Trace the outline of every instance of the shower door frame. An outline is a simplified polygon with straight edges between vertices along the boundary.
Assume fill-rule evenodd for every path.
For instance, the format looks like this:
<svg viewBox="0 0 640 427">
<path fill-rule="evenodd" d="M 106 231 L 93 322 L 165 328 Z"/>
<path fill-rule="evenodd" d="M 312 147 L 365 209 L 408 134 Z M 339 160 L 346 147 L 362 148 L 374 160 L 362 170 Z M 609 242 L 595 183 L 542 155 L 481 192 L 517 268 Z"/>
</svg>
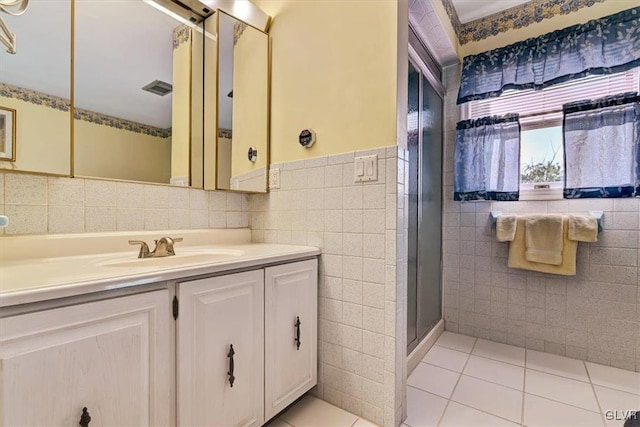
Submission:
<svg viewBox="0 0 640 427">
<path fill-rule="evenodd" d="M 410 26 L 409 37 L 409 56 L 408 60 L 413 66 L 427 81 L 442 101 L 441 113 L 442 125 L 442 131 L 440 137 L 441 154 L 440 163 L 441 172 L 439 185 L 443 186 L 444 174 L 444 143 L 445 119 L 444 115 L 445 103 L 445 88 L 436 74 L 441 74 L 435 61 L 417 36 L 414 30 Z M 422 264 L 417 262 L 416 270 L 417 280 L 416 287 L 417 295 L 416 302 L 418 306 L 416 314 L 416 338 L 412 341 L 407 343 L 407 354 L 411 353 L 427 336 L 444 316 L 442 287 L 443 275 L 442 261 L 443 257 L 443 235 L 441 222 L 440 233 L 440 269 L 439 291 L 440 297 L 440 320 L 436 322 L 427 330 L 421 333 L 419 329 L 421 314 L 418 303 L 421 299 L 421 288 L 419 280 L 422 276 Z M 423 137 L 423 115 L 419 114 L 418 131 L 418 177 L 422 177 Z M 422 77 L 419 82 L 419 102 L 420 110 L 422 112 L 424 83 Z M 417 232 L 420 237 L 420 228 L 423 221 L 422 209 L 419 207 L 417 221 L 418 227 Z M 418 179 L 418 206 L 420 207 L 423 186 L 422 179 Z M 441 195 L 441 217 L 444 209 L 444 190 Z M 420 244 L 416 248 L 416 259 L 420 260 Z"/>
</svg>

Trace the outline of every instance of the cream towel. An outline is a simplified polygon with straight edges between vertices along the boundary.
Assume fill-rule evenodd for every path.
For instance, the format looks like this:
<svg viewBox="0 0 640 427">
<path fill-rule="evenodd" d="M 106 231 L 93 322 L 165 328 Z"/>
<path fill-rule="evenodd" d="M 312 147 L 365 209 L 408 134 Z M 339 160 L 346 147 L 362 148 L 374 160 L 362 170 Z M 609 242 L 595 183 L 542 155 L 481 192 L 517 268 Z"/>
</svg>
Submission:
<svg viewBox="0 0 640 427">
<path fill-rule="evenodd" d="M 511 268 L 516 268 L 521 269 L 561 275 L 572 276 L 576 275 L 576 256 L 578 243 L 568 239 L 568 218 L 563 219 L 563 228 L 562 263 L 559 265 L 554 265 L 530 262 L 526 260 L 525 255 L 526 250 L 525 239 L 525 218 L 520 216 L 517 220 L 516 235 L 514 239 L 510 244 L 509 252 L 508 265 Z"/>
<path fill-rule="evenodd" d="M 562 265 L 563 230 L 563 217 L 560 215 L 527 215 L 525 218 L 525 240 L 526 250 L 525 257 L 527 261 L 553 265 Z"/>
<path fill-rule="evenodd" d="M 573 241 L 592 242 L 597 242 L 598 226 L 597 219 L 591 216 L 579 215 L 569 215 L 569 229 L 568 238 Z"/>
<path fill-rule="evenodd" d="M 517 219 L 516 215 L 499 215 L 497 219 L 496 228 L 496 234 L 498 242 L 509 242 L 514 240 L 516 231 Z"/>
</svg>

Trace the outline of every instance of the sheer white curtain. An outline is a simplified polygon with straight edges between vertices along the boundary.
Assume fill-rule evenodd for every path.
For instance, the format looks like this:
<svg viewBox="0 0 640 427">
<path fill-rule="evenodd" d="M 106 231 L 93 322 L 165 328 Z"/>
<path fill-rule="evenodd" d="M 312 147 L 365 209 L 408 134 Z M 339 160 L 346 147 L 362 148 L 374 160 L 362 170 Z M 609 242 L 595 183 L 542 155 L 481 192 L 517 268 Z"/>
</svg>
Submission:
<svg viewBox="0 0 640 427">
<path fill-rule="evenodd" d="M 459 201 L 482 200 L 519 200 L 519 166 L 520 144 L 520 126 L 517 115 L 500 116 L 496 116 L 462 121 L 457 124 L 456 141 L 454 159 L 454 200 Z"/>
<path fill-rule="evenodd" d="M 564 106 L 565 198 L 624 197 L 640 196 L 640 105 L 637 93 L 628 93 L 594 100 L 568 104 Z"/>
</svg>

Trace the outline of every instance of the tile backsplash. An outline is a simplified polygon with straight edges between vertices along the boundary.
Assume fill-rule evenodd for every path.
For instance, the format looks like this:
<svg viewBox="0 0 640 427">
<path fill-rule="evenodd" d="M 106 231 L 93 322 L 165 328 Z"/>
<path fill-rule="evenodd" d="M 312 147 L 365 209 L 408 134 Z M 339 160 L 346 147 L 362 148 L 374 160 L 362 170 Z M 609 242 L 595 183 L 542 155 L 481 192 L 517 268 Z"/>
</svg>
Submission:
<svg viewBox="0 0 640 427">
<path fill-rule="evenodd" d="M 400 424 L 402 399 L 406 378 L 403 368 L 406 357 L 406 306 L 403 302 L 402 270 L 398 247 L 403 247 L 402 230 L 398 226 L 402 221 L 404 195 L 398 191 L 404 178 L 399 179 L 399 165 L 404 163 L 397 146 L 385 148 L 271 165 L 281 170 L 281 188 L 266 195 L 251 195 L 249 199 L 252 241 L 259 242 L 310 245 L 322 248 L 319 283 L 319 384 L 313 393 L 329 402 L 381 425 L 396 425 Z M 378 181 L 354 183 L 354 157 L 378 154 Z"/>
<path fill-rule="evenodd" d="M 136 183 L 76 178 L 50 177 L 18 173 L 0 173 L 0 212 L 9 217 L 9 226 L 0 231 L 4 234 L 30 234 L 153 230 L 201 228 L 231 228 L 248 227 L 249 223 L 247 195 L 235 193 Z"/>
<path fill-rule="evenodd" d="M 459 116 L 456 101 L 459 71 L 455 66 L 444 70 L 447 80 L 444 176 L 443 259 L 444 316 L 447 330 L 464 334 L 640 372 L 640 199 L 596 199 L 506 202 L 472 202 L 462 203 L 453 201 L 453 159 L 456 121 Z M 597 243 L 579 243 L 576 276 L 567 277 L 507 268 L 508 244 L 497 242 L 489 220 L 490 210 L 518 213 L 585 213 L 591 210 L 604 210 L 604 230 L 599 234 Z"/>
</svg>

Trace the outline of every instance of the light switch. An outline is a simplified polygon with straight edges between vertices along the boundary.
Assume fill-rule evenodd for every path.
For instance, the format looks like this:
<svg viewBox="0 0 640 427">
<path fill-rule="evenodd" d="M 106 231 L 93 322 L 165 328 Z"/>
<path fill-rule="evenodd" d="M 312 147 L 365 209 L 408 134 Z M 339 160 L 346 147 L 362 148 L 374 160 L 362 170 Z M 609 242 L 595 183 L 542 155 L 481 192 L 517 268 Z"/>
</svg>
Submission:
<svg viewBox="0 0 640 427">
<path fill-rule="evenodd" d="M 365 172 L 365 176 L 369 177 L 373 176 L 373 160 L 371 159 L 367 159 L 365 163 L 365 167 L 366 171 Z"/>
<path fill-rule="evenodd" d="M 378 181 L 378 162 L 377 155 L 372 155 L 370 156 L 364 156 L 355 158 L 354 169 L 354 182 L 361 182 Z"/>
</svg>

